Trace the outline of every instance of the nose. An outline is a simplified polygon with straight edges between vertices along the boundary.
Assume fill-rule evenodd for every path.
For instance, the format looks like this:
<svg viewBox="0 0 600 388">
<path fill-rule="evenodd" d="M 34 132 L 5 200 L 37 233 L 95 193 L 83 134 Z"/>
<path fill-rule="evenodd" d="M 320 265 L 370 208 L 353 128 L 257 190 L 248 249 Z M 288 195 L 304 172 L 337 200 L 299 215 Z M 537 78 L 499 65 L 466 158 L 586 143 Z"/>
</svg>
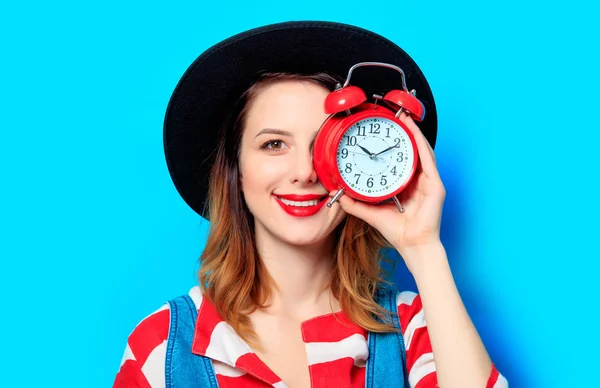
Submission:
<svg viewBox="0 0 600 388">
<path fill-rule="evenodd" d="M 310 184 L 315 184 L 318 180 L 318 179 L 313 163 L 312 154 L 309 150 L 309 152 L 298 153 L 294 161 L 294 165 L 292 167 L 292 171 L 290 171 L 290 179 L 291 183 Z"/>
</svg>

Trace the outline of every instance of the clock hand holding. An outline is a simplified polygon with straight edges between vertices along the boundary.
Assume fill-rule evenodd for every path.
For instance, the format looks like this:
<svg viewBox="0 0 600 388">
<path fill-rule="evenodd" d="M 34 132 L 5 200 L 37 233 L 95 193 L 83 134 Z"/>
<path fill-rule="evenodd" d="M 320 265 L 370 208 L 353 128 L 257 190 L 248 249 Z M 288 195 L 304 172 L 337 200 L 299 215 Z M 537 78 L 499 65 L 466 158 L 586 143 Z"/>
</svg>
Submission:
<svg viewBox="0 0 600 388">
<path fill-rule="evenodd" d="M 400 117 L 415 137 L 419 156 L 419 162 L 416 172 L 409 185 L 400 193 L 398 197 L 405 210 L 402 214 L 393 202 L 375 205 L 355 200 L 346 195 L 342 195 L 338 201 L 346 213 L 357 217 L 363 220 L 379 231 L 382 235 L 401 255 L 406 263 L 409 270 L 415 275 L 423 265 L 423 258 L 413 253 L 425 247 L 440 245 L 440 229 L 442 210 L 446 192 L 437 169 L 434 153 L 426 139 L 412 119 L 403 112 Z M 329 195 L 334 196 L 337 191 L 333 191 Z"/>
<path fill-rule="evenodd" d="M 490 358 L 465 308 L 452 275 L 446 250 L 440 239 L 440 229 L 442 210 L 446 192 L 438 172 L 434 154 L 426 139 L 411 118 L 404 112 L 399 116 L 414 136 L 418 152 L 418 162 L 415 174 L 409 184 L 397 197 L 405 209 L 404 213 L 399 212 L 394 203 L 386 203 L 377 205 L 356 201 L 347 195 L 341 195 L 337 201 L 346 213 L 363 220 L 377 230 L 399 254 L 414 278 L 418 289 L 420 307 L 426 316 L 427 329 L 436 366 L 438 383 L 444 387 L 452 385 L 456 387 L 477 386 L 484 386 L 493 368 Z"/>
<path fill-rule="evenodd" d="M 434 154 L 426 139 L 410 117 L 403 112 L 399 117 L 414 135 L 419 155 L 419 161 L 415 175 L 407 187 L 398 196 L 406 211 L 401 214 L 393 203 L 375 205 L 357 201 L 346 195 L 341 196 L 338 202 L 345 212 L 363 220 L 379 231 L 391 246 L 396 249 L 414 278 L 418 289 L 418 296 L 427 319 L 427 328 L 438 373 L 437 377 L 441 386 L 483 386 L 489 378 L 489 372 L 493 367 L 484 345 L 467 313 L 453 278 L 445 248 L 440 239 L 440 227 L 443 205 L 446 193 L 438 172 Z"/>
</svg>

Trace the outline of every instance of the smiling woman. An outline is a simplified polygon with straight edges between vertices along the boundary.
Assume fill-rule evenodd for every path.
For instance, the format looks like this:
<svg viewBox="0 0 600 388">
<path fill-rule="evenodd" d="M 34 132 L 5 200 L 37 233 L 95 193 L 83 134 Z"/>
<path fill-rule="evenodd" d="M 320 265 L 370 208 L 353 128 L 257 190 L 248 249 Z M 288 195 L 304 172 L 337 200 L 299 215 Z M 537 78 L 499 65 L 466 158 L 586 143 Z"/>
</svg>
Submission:
<svg viewBox="0 0 600 388">
<path fill-rule="evenodd" d="M 254 218 L 255 236 L 274 235 L 287 242 L 302 245 L 320 242 L 333 231 L 342 220 L 343 212 L 340 208 L 327 212 L 319 212 L 329 193 L 320 185 L 311 158 L 311 147 L 317 132 L 328 115 L 324 113 L 322 107 L 325 98 L 339 80 L 324 74 L 305 76 L 286 74 L 265 74 L 245 95 L 246 107 L 235 121 L 240 124 L 241 140 L 239 147 L 239 161 L 241 188 L 247 208 Z M 313 204 L 299 201 L 318 200 Z M 277 128 L 277 131 L 269 130 L 263 128 Z"/>
<path fill-rule="evenodd" d="M 138 324 L 130 337 L 114 387 L 389 387 L 507 387 L 506 381 L 495 369 L 465 310 L 451 275 L 445 251 L 439 240 L 439 226 L 445 191 L 437 173 L 432 147 L 436 132 L 434 103 L 423 77 L 416 82 L 435 118 L 424 121 L 425 136 L 405 112 L 400 116 L 419 146 L 420 166 L 410 188 L 401 194 L 407 212 L 399 213 L 393 204 L 367 205 L 342 196 L 337 206 L 325 207 L 330 196 L 313 164 L 313 145 L 323 123 L 329 116 L 323 109 L 327 96 L 337 87 L 342 70 L 370 55 L 403 64 L 419 75 L 416 66 L 400 48 L 365 30 L 339 24 L 306 22 L 269 26 L 237 36 L 202 55 L 187 72 L 176 89 L 166 114 L 165 141 L 167 160 L 176 187 L 193 209 L 211 220 L 211 228 L 201 259 L 198 285 L 187 294 L 172 300 Z M 380 252 L 385 246 L 398 250 L 417 281 L 420 293 L 400 292 L 384 280 Z M 378 169 L 382 161 L 367 143 L 346 152 L 359 152 Z M 249 58 L 243 78 L 234 72 L 236 57 Z M 205 99 L 217 80 L 224 84 L 214 99 Z M 390 144 L 373 142 L 378 154 L 387 153 Z M 346 53 L 343 44 L 364 48 Z M 299 65 L 297 58 L 319 58 Z M 279 59 L 277 48 L 285 47 Z"/>
</svg>

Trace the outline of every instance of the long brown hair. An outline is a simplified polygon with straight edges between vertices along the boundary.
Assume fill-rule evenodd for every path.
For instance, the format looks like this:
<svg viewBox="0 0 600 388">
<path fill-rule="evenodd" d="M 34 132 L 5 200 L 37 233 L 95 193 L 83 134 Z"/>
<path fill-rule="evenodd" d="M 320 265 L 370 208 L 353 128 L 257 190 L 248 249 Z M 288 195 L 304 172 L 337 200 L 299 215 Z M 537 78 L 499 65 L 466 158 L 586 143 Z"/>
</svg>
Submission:
<svg viewBox="0 0 600 388">
<path fill-rule="evenodd" d="M 213 303 L 219 314 L 247 342 L 256 345 L 256 335 L 252 327 L 248 314 L 258 308 L 265 307 L 273 281 L 261 260 L 255 244 L 253 218 L 242 197 L 239 175 L 239 158 L 241 139 L 249 103 L 264 86 L 280 81 L 293 80 L 312 82 L 331 90 L 342 80 L 334 76 L 324 73 L 305 75 L 282 73 L 265 73 L 243 93 L 223 126 L 210 178 L 208 215 L 211 222 L 210 232 L 200 262 L 199 279 L 203 294 Z M 345 314 L 355 323 L 369 331 L 378 332 L 393 331 L 388 315 L 374 300 L 375 287 L 384 280 L 385 273 L 379 262 L 385 259 L 380 256 L 380 250 L 388 245 L 380 233 L 359 218 L 347 215 L 335 231 L 338 240 L 334 256 L 332 276 L 329 285 L 334 296 L 338 299 Z"/>
</svg>

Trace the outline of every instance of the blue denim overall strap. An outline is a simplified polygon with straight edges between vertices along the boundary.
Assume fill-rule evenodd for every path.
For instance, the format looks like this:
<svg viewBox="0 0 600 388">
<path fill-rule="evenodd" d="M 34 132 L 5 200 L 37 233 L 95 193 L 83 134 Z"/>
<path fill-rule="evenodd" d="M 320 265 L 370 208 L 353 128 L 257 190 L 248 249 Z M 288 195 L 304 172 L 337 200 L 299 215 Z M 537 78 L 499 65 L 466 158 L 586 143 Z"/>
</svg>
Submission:
<svg viewBox="0 0 600 388">
<path fill-rule="evenodd" d="M 377 333 L 369 332 L 368 337 L 369 356 L 367 360 L 366 370 L 365 387 L 370 388 L 394 387 L 409 388 L 408 375 L 406 368 L 406 357 L 404 341 L 402 333 Z M 394 313 L 392 316 L 394 327 L 401 328 L 397 311 L 397 291 L 389 286 L 381 285 L 376 294 L 376 302 L 387 310 Z"/>
<path fill-rule="evenodd" d="M 170 309 L 170 325 L 165 364 L 165 378 L 166 388 L 219 388 L 213 367 L 212 362 L 209 358 L 192 353 L 192 343 L 197 315 L 197 311 L 193 301 L 188 295 L 184 295 L 169 301 Z"/>
</svg>

